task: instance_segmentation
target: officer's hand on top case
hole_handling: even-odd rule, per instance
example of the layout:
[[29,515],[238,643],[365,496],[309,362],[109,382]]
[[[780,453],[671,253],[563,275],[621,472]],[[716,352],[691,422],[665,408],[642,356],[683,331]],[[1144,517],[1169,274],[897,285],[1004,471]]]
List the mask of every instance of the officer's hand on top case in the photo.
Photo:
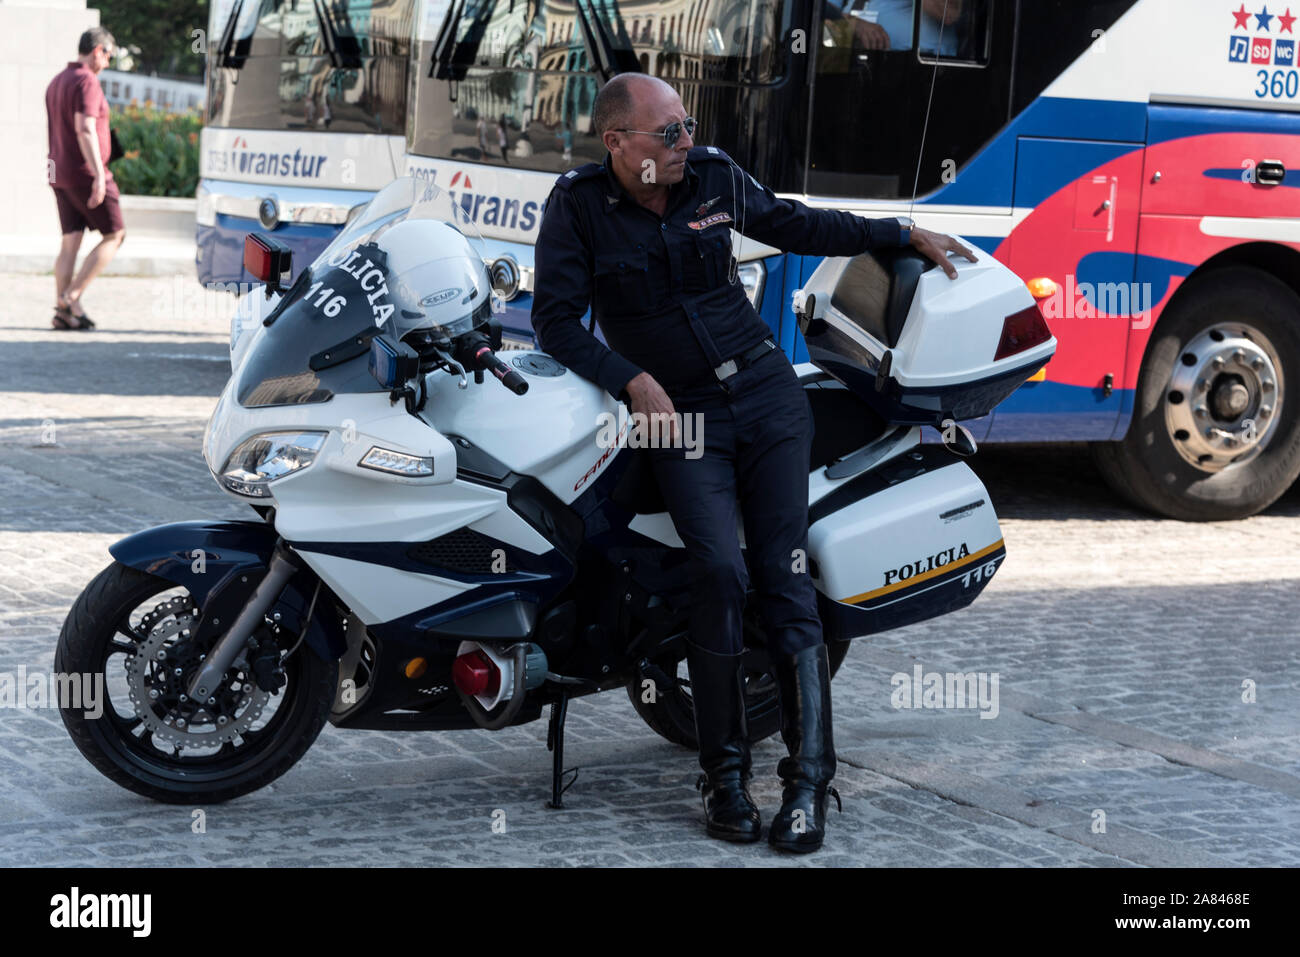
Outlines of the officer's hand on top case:
[[[647,416],[647,424],[654,441],[662,448],[676,445],[679,426],[674,405],[669,397],[656,380],[648,372],[642,372],[629,381],[625,387],[633,413],[640,413]],[[669,433],[661,437],[657,432],[657,427],[662,425]]]
[[963,255],[971,262],[978,261],[972,251],[947,235],[916,227],[911,230],[910,245],[941,266],[950,279],[957,279],[957,271],[948,258],[948,253],[953,252]]

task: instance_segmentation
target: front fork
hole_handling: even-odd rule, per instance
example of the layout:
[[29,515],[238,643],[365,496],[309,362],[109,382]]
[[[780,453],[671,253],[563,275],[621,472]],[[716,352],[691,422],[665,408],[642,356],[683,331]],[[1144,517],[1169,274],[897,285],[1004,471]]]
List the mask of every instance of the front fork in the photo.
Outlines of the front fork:
[[187,692],[191,700],[206,701],[220,685],[221,679],[246,646],[254,631],[300,566],[300,561],[281,540],[277,543],[270,560],[267,574],[256,588],[232,625],[214,646],[190,682]]

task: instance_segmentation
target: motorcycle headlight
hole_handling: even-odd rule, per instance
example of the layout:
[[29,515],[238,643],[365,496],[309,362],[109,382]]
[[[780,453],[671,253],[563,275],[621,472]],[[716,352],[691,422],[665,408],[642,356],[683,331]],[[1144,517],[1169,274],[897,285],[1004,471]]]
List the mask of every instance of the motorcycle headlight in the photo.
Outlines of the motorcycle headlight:
[[755,309],[759,309],[761,305],[765,274],[765,266],[760,260],[739,265],[737,270],[738,278],[745,290],[747,296]]
[[314,461],[328,434],[323,432],[277,432],[260,434],[241,443],[230,456],[217,478],[226,489],[243,496],[262,498],[270,497],[269,483],[309,467]]

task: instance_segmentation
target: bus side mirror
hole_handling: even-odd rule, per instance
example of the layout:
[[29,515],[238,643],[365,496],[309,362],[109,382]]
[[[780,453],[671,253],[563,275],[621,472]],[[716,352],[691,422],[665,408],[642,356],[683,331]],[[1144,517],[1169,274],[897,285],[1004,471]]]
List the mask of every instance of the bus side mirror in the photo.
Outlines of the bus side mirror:
[[292,252],[286,244],[261,233],[251,233],[245,238],[243,261],[244,267],[252,276],[266,284],[266,295],[268,299],[275,293],[282,293],[289,280],[291,272]]

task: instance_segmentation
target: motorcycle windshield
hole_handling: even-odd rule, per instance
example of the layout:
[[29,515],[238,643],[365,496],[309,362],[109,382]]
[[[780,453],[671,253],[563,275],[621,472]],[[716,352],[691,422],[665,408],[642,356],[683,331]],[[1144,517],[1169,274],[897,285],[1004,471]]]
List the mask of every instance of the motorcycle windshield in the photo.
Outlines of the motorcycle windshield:
[[257,407],[325,402],[340,394],[388,391],[369,374],[370,339],[380,333],[396,342],[416,332],[430,342],[454,337],[486,323],[491,316],[491,291],[481,235],[451,195],[424,180],[404,176],[384,187],[299,276],[260,326],[239,369],[236,396],[242,407]]

